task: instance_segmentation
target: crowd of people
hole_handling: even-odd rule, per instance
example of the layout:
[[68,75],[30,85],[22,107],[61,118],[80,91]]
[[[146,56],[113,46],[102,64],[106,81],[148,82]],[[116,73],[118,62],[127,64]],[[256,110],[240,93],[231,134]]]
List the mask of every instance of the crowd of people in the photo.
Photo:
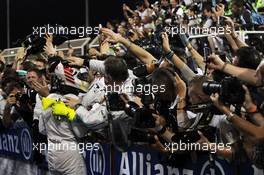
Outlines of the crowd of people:
[[[35,48],[34,52],[28,52],[28,48],[22,47],[18,52],[14,61],[11,65],[5,63],[6,59],[1,59],[1,93],[0,104],[1,124],[0,128],[2,131],[13,127],[22,120],[32,129],[34,142],[52,144],[76,144],[84,142],[112,143],[117,150],[124,151],[133,144],[139,144],[168,154],[166,162],[177,167],[187,156],[206,154],[223,157],[238,166],[245,161],[250,161],[261,170],[264,166],[264,131],[264,102],[264,84],[263,33],[250,34],[246,42],[241,39],[236,31],[261,31],[264,27],[264,18],[262,14],[264,2],[260,1],[253,2],[240,0],[230,1],[201,1],[193,2],[178,0],[162,0],[155,2],[144,0],[136,2],[132,8],[123,3],[123,11],[124,17],[122,21],[113,20],[108,22],[100,31],[99,38],[99,47],[89,48],[85,56],[74,56],[74,51],[70,46],[67,54],[57,50],[54,41],[55,36],[48,34],[44,35],[45,43],[40,49],[38,44],[30,44],[30,49]],[[85,162],[78,150],[49,149],[46,154],[50,172],[65,174],[86,174]],[[172,153],[165,145],[181,142],[207,145],[209,149],[187,150],[176,150]],[[43,153],[37,153],[34,158],[37,163],[43,162]],[[192,37],[198,35],[204,35],[203,30],[211,29],[207,36]],[[220,148],[215,145],[220,143],[229,144]],[[223,33],[219,34],[215,29],[223,28]],[[180,33],[180,28],[192,33]]]

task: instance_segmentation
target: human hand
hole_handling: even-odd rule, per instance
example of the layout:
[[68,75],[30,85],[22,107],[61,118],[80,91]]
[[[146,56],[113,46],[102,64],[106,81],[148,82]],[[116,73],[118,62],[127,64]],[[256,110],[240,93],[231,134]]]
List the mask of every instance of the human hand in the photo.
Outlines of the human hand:
[[218,93],[213,93],[215,94],[211,94],[210,98],[213,103],[220,111],[224,113],[226,108],[226,107],[221,101],[219,98],[220,97]]
[[67,61],[69,61],[69,65],[71,66],[75,66],[73,65],[78,66],[83,66],[84,60],[84,59],[72,56],[70,57],[69,58],[68,56]]
[[222,70],[224,66],[225,63],[221,59],[218,55],[213,54],[209,56],[208,59],[209,60],[207,64],[207,65],[209,69],[218,70]]
[[25,56],[26,56],[27,52],[24,47],[23,47],[19,48],[19,49],[16,55],[15,59],[16,61],[20,61],[24,60]]
[[122,37],[120,34],[116,33],[111,30],[107,28],[101,28],[101,32],[106,36],[109,38],[107,40],[112,43],[116,43],[120,42],[120,41]]
[[48,55],[56,55],[56,49],[54,47],[52,43],[53,39],[53,36],[52,35],[46,34],[45,38],[46,40],[46,45],[44,47],[44,52]]
[[257,77],[257,83],[259,86],[263,86],[264,84],[264,60],[262,60],[258,67],[256,71],[255,77]]
[[65,57],[63,51],[58,51],[57,55],[63,59],[65,59]]
[[224,16],[225,8],[224,4],[220,4],[222,3],[216,5],[216,9],[213,9],[213,12],[217,17]]
[[164,32],[161,34],[162,40],[162,45],[163,49],[166,53],[171,51],[170,47],[169,40],[168,36],[166,32]]
[[71,121],[73,121],[75,118],[75,111],[72,109],[68,107],[61,101],[58,102],[52,105],[52,114],[56,116],[62,116],[66,117]]
[[247,86],[244,85],[242,86],[245,91],[245,100],[243,104],[244,108],[245,106],[246,111],[248,111],[253,108],[257,106],[253,103],[252,98],[250,94],[249,89],[248,90]]
[[162,127],[165,126],[166,122],[164,118],[161,116],[157,114],[152,113],[154,114],[151,115],[155,118],[155,129],[157,130]]
[[206,138],[202,132],[198,130],[198,134],[200,135],[200,139],[196,142],[202,145],[208,144],[209,146],[210,143],[208,139]]
[[13,105],[17,103],[17,101],[15,95],[17,94],[11,94],[13,93],[9,94],[6,101],[8,105]]
[[76,105],[80,104],[81,102],[81,100],[76,98],[69,97],[65,97],[65,98],[64,102],[66,106],[68,106],[73,109],[75,109]]
[[49,94],[49,88],[45,80],[43,80],[43,84],[40,83],[36,81],[32,81],[32,87],[39,95],[43,97],[47,97]]
[[122,4],[124,5],[122,6],[124,11],[130,10],[129,9],[129,8],[126,4]]

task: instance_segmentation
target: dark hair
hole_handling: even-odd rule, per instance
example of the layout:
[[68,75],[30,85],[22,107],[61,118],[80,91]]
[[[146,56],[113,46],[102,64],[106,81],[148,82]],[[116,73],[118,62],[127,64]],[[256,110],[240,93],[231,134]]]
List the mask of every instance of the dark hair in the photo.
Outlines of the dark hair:
[[207,3],[204,3],[203,6],[203,12],[205,10],[211,12],[212,12],[212,9],[211,4]]
[[39,69],[35,68],[31,68],[26,71],[28,72],[34,72],[39,76],[37,77],[41,77],[43,74]]
[[234,5],[238,7],[239,8],[243,7],[244,5],[244,1],[242,0],[236,0],[232,2],[232,5]]
[[118,58],[114,56],[109,56],[105,61],[104,63],[105,67],[105,73],[108,75],[110,75],[113,81],[120,82],[125,81],[128,77],[128,70],[127,65],[123,59],[122,58]]
[[6,68],[3,73],[1,84],[2,89],[4,89],[7,85],[9,83],[15,81],[15,82],[19,82],[20,80],[18,75],[14,69],[10,68]]
[[3,72],[5,68],[5,63],[2,61],[0,61],[0,72]]
[[4,89],[5,92],[7,96],[12,92],[15,88],[22,89],[22,87],[20,83],[12,81],[13,82],[9,82]]
[[37,67],[30,61],[26,61],[22,63],[23,69],[24,70],[29,71],[27,70]]
[[142,1],[138,1],[135,3],[136,7],[139,6],[144,6],[145,8],[144,2]]
[[238,64],[237,66],[245,68],[254,69],[256,69],[260,63],[262,59],[262,58],[259,52],[255,49],[251,47],[242,47],[238,49],[236,53],[238,60]]
[[128,54],[123,57],[123,58],[127,65],[128,69],[132,70],[133,68],[138,66],[140,62],[138,61],[136,57],[135,57],[130,54]]
[[41,62],[46,65],[47,63],[48,62],[44,59],[42,58],[37,57],[39,58],[34,59],[36,60],[34,61]]
[[172,70],[168,68],[159,68],[155,70],[152,75],[152,84],[160,87],[161,85],[165,85],[165,92],[162,94],[157,94],[158,96],[161,95],[169,98],[170,97],[174,98],[170,100],[174,100],[175,99],[177,94],[176,93],[177,86],[176,83],[174,76],[175,76],[175,72]]
[[189,10],[194,12],[194,14],[197,14],[199,10],[197,5],[195,4],[196,5],[191,5],[189,8]]

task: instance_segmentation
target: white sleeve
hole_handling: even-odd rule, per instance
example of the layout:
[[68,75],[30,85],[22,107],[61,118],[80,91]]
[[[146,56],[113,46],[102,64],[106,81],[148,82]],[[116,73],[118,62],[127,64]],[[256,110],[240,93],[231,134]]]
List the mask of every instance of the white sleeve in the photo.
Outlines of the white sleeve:
[[4,109],[6,104],[6,100],[2,99],[0,102],[0,119],[4,118],[3,117]]
[[92,109],[88,111],[85,107],[81,106],[76,110],[76,115],[77,119],[81,120],[85,125],[87,127],[91,129],[97,128],[101,128],[105,126],[106,126],[107,122],[107,115],[106,106],[105,106],[101,104],[97,103],[93,105]]
[[91,61],[90,59],[89,66],[90,69],[104,74],[105,72],[105,70],[104,61],[101,61],[92,59]]
[[207,28],[211,27],[213,22],[212,19],[207,19],[203,26],[203,28]]
[[184,12],[182,8],[179,8],[176,13],[178,15],[181,17],[185,16],[184,15]]
[[36,98],[36,103],[34,109],[33,120],[37,119],[38,121],[40,117],[40,116],[43,111],[42,107],[42,103],[39,95],[37,93]]
[[226,115],[214,115],[210,123],[209,122],[209,126],[210,126],[214,127],[219,128],[220,124],[223,122],[227,122],[226,117]]
[[39,128],[39,132],[44,135],[47,135],[46,128],[46,124],[48,120],[52,115],[52,110],[50,109],[48,109],[44,111],[43,110],[42,115],[39,116],[39,122],[38,126]]
[[[90,129],[98,129],[107,126],[108,122],[108,112],[106,108],[105,104],[101,104],[97,103],[93,105],[92,109],[88,111],[87,109],[82,106],[79,107],[76,111],[76,118],[77,120],[81,120],[84,124],[84,125]],[[124,111],[115,111],[111,112],[111,114],[113,116],[113,120],[120,118],[121,119],[125,119],[129,117]]]

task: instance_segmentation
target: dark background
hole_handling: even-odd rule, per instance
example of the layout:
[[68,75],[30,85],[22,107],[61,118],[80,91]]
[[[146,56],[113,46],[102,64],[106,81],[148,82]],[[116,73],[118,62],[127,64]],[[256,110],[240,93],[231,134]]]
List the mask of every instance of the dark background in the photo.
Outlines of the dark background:
[[[18,45],[17,41],[22,39],[33,32],[32,26],[43,26],[49,24],[53,25],[58,24],[65,26],[85,26],[85,0],[10,0],[10,31],[11,47],[14,47]],[[104,25],[107,20],[116,19],[122,19],[122,3],[126,3],[131,4],[133,0],[89,0],[89,26],[95,27],[100,23]],[[0,0],[0,49],[4,49],[7,48],[6,21],[6,0]]]

